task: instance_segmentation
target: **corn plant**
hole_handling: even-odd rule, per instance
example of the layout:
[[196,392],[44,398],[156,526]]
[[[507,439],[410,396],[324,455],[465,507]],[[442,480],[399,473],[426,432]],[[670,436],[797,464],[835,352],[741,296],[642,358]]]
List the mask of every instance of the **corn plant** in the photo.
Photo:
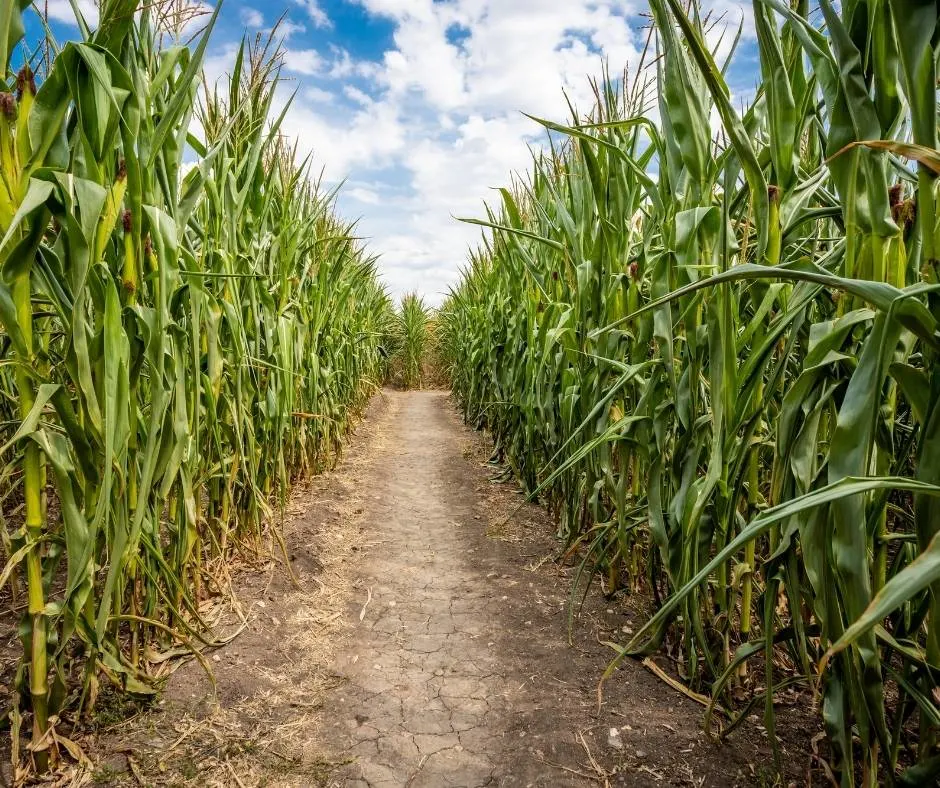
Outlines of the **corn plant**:
[[0,579],[27,598],[20,632],[25,652],[15,681],[23,700],[11,713],[15,736],[23,712],[32,716],[30,755],[40,770],[55,756],[58,735],[50,720],[75,719],[93,708],[102,679],[122,691],[152,695],[157,667],[168,655],[212,639],[199,613],[201,602],[225,590],[228,561],[234,553],[262,550],[266,529],[294,478],[332,463],[351,420],[386,373],[380,343],[392,306],[376,276],[375,263],[333,211],[332,196],[311,179],[309,159],[300,160],[278,134],[283,113],[272,112],[281,54],[271,39],[243,43],[226,85],[201,87],[201,67],[218,6],[191,47],[181,43],[178,8],[129,0],[104,0],[96,30],[79,20],[81,39],[57,49],[50,39],[48,69],[39,76],[22,43],[27,2],[6,3],[0,17],[0,60],[4,70],[0,109],[0,380],[3,422],[0,437],[5,563]]
[[[713,697],[706,725],[719,708],[732,709],[722,731],[726,736],[759,704],[773,736],[775,693],[796,685],[817,698],[840,784],[927,783],[940,775],[937,594],[940,577],[938,340],[936,182],[937,174],[936,9],[929,3],[822,3],[818,21],[804,2],[754,1],[761,79],[754,100],[738,112],[732,104],[708,20],[679,0],[651,0],[650,65],[620,79],[599,81],[593,111],[564,125],[536,119],[551,132],[552,148],[534,158],[531,173],[506,190],[482,224],[491,230],[442,309],[438,329],[455,394],[469,422],[486,428],[533,497],[541,496],[557,514],[564,544],[583,547],[582,572],[600,573],[607,594],[644,586],[656,610],[613,660],[653,652],[669,639],[682,680]],[[735,703],[736,688],[751,692],[746,704]]]
[[393,358],[399,368],[401,384],[406,389],[420,389],[424,382],[424,366],[429,348],[429,311],[420,297],[415,293],[409,293],[402,297],[395,326],[394,353]]

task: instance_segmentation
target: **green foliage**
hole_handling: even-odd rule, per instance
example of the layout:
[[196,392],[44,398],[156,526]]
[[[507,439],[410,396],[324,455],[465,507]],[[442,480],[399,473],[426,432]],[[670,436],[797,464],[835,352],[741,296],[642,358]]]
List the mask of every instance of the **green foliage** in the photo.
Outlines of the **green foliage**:
[[[42,768],[49,762],[48,719],[70,705],[90,711],[102,676],[125,691],[147,696],[164,653],[206,638],[199,603],[216,592],[232,551],[259,549],[265,523],[296,477],[329,465],[351,418],[386,374],[379,339],[392,308],[368,256],[333,212],[331,197],[310,180],[310,166],[284,145],[272,107],[280,60],[270,41],[240,47],[228,85],[198,96],[202,61],[215,16],[192,48],[175,43],[158,4],[105,0],[97,29],[62,47],[40,80],[27,65],[15,74],[12,58],[22,36],[21,2],[0,19],[4,86],[0,101],[0,450],[3,505],[24,503],[5,523],[6,564],[1,574],[28,602],[21,629],[25,652],[18,678],[24,699],[31,698],[36,763]],[[189,132],[196,117],[203,134]]]
[[409,293],[402,297],[400,305],[390,329],[391,360],[392,378],[404,389],[420,389],[427,381],[426,369],[431,340],[430,328],[431,313],[421,297],[414,293]]
[[762,81],[752,105],[736,113],[695,4],[652,0],[655,63],[627,80],[601,83],[592,115],[564,126],[540,120],[562,144],[536,159],[528,179],[502,191],[502,205],[481,224],[493,229],[441,311],[438,330],[451,383],[469,422],[487,427],[527,488],[558,511],[563,541],[586,546],[586,566],[602,574],[607,592],[644,584],[661,604],[650,621],[617,651],[617,658],[653,651],[670,638],[684,679],[726,707],[734,707],[734,684],[750,691],[774,734],[774,691],[799,683],[817,698],[842,784],[894,782],[913,758],[906,780],[921,780],[938,769],[940,646],[940,383],[936,241],[937,11],[931,3],[821,3],[826,30],[813,28],[807,3],[754,2]]

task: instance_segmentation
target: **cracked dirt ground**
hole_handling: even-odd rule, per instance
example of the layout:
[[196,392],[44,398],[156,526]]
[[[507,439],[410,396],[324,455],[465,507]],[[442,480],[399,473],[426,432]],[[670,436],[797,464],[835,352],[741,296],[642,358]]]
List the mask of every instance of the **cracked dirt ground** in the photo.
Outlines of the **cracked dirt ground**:
[[[210,656],[218,688],[214,693],[195,661],[174,672],[159,706],[100,731],[95,748],[98,784],[233,786],[565,786],[764,785],[771,760],[766,737],[757,723],[743,726],[725,746],[714,744],[701,732],[702,707],[675,691],[637,662],[627,662],[606,686],[603,707],[597,709],[597,681],[612,652],[602,641],[620,639],[643,619],[636,611],[643,599],[609,602],[591,588],[569,644],[567,606],[574,569],[559,561],[551,520],[538,506],[526,505],[506,522],[522,500],[515,485],[487,463],[486,438],[464,427],[446,392],[385,392],[377,396],[337,470],[319,477],[293,496],[283,531],[297,583],[276,563],[235,576],[238,604],[219,620],[221,629],[234,618],[247,622],[239,638]],[[803,776],[807,763],[807,738],[782,742],[791,777]],[[782,722],[781,726],[810,737],[813,726]],[[608,732],[620,731],[612,745]]]
[[[363,511],[372,543],[363,555],[357,590],[346,611],[355,629],[336,655],[334,670],[344,681],[328,695],[324,705],[325,743],[348,764],[332,776],[331,784],[362,787],[423,786],[689,785],[746,783],[758,775],[752,746],[716,748],[706,743],[700,729],[701,710],[633,663],[609,690],[621,697],[597,714],[595,684],[611,652],[595,648],[606,626],[625,622],[621,612],[597,607],[598,594],[584,615],[595,642],[567,645],[566,616],[570,577],[556,571],[549,520],[533,505],[506,530],[500,526],[521,500],[513,484],[496,485],[480,458],[480,442],[469,439],[446,394],[438,392],[393,393],[386,450],[373,457],[376,482]],[[615,750],[607,742],[610,727],[618,727],[624,746]]]
[[354,761],[345,770],[349,785],[375,786],[426,785],[479,786],[507,777],[503,769],[507,748],[516,748],[505,727],[518,705],[525,703],[526,675],[505,662],[505,637],[501,610],[509,607],[509,596],[500,594],[498,550],[480,552],[479,540],[469,535],[482,530],[475,484],[468,474],[442,394],[416,393],[403,396],[391,443],[395,450],[380,463],[395,470],[367,507],[367,518],[375,524],[374,542],[365,558],[360,586],[366,586],[366,600],[358,611],[360,622],[354,635],[337,656],[336,671],[349,681],[332,694],[338,714],[327,740]]

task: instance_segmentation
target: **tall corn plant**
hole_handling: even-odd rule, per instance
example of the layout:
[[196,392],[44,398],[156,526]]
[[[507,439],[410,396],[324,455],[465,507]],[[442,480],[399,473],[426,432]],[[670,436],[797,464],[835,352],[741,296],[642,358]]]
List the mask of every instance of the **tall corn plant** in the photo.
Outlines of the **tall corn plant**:
[[421,297],[414,293],[409,293],[402,297],[397,316],[395,336],[394,358],[400,368],[400,373],[402,386],[407,389],[420,389],[424,382],[424,367],[429,349],[429,311]]
[[[56,751],[52,715],[87,712],[94,704],[102,677],[123,691],[153,693],[156,666],[173,650],[207,638],[199,603],[225,586],[225,562],[234,550],[258,550],[263,528],[294,477],[320,469],[335,456],[350,420],[385,375],[380,340],[392,308],[368,256],[333,210],[332,195],[323,193],[278,134],[282,113],[273,113],[279,56],[271,41],[242,45],[226,89],[210,89],[199,99],[201,65],[218,6],[192,48],[179,44],[173,8],[127,0],[104,0],[97,30],[81,22],[82,40],[62,46],[40,79],[27,62],[17,69],[27,2],[7,3],[0,19],[0,43],[5,85],[0,96],[0,381],[5,421],[1,450],[6,562],[0,580],[24,591],[28,608],[20,629],[25,652],[16,679],[24,701],[12,714],[15,735],[22,710],[32,714],[32,760],[43,769]],[[197,115],[203,133],[191,133]]]
[[539,121],[568,141],[536,159],[528,178],[506,191],[483,225],[493,230],[441,311],[439,330],[455,393],[469,421],[486,426],[527,487],[557,510],[562,540],[585,546],[584,570],[602,573],[606,592],[645,585],[659,609],[617,655],[648,653],[670,638],[683,679],[733,707],[732,685],[751,690],[751,701],[732,716],[726,734],[762,702],[767,727],[774,732],[774,693],[796,683],[816,693],[842,784],[931,780],[940,772],[936,590],[940,573],[937,502],[936,245],[936,11],[932,4],[822,3],[822,28],[813,26],[806,3],[754,2],[762,80],[752,105],[737,113],[709,42],[715,40],[694,5],[652,0],[654,67],[596,87],[596,108],[567,126]]

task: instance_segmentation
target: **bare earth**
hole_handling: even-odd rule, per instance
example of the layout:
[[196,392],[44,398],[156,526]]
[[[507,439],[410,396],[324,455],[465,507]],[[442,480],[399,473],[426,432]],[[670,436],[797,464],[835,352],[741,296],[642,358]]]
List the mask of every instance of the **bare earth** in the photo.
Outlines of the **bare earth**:
[[[385,392],[377,397],[339,467],[294,495],[284,532],[297,584],[276,564],[234,578],[239,603],[219,612],[221,629],[248,622],[240,636],[208,658],[218,685],[215,694],[199,665],[193,661],[173,673],[161,704],[126,722],[102,723],[91,747],[97,784],[268,786],[402,786],[763,785],[772,762],[766,736],[756,723],[743,726],[725,745],[714,744],[701,732],[702,707],[674,690],[637,662],[627,662],[605,686],[603,707],[597,708],[597,680],[613,652],[600,641],[625,638],[622,629],[640,624],[630,613],[642,600],[610,603],[592,588],[569,645],[567,611],[573,569],[558,563],[551,520],[540,508],[528,504],[506,524],[504,519],[523,501],[513,482],[496,484],[498,470],[486,464],[485,438],[465,428],[445,392]],[[783,755],[795,781],[805,782],[808,742],[813,725],[799,726]]]

